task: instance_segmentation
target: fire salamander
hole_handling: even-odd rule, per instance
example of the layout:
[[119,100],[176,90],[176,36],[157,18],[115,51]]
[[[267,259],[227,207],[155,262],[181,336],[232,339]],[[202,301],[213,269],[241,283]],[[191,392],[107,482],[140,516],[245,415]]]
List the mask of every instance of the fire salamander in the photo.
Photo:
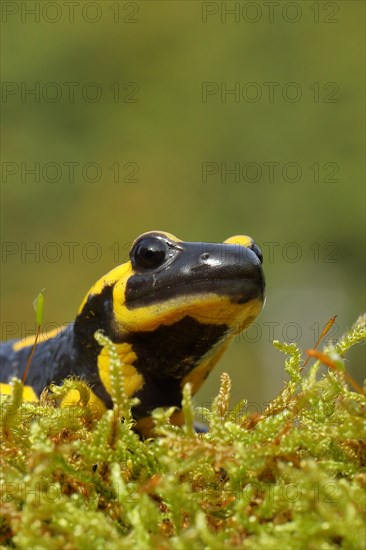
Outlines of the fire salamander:
[[[114,269],[97,281],[87,294],[73,323],[42,338],[35,350],[27,377],[24,396],[27,401],[37,401],[42,391],[51,383],[60,384],[66,378],[75,375],[87,381],[92,389],[91,400],[102,411],[112,407],[110,391],[109,362],[107,352],[95,341],[94,334],[100,328],[115,344],[121,361],[127,395],[137,397],[140,401],[133,409],[137,431],[148,435],[152,426],[150,414],[155,407],[178,407],[171,421],[180,426],[183,422],[180,408],[184,383],[191,382],[192,394],[196,393],[234,336],[250,325],[263,308],[265,286],[260,249],[249,236],[234,236],[221,243],[184,242],[169,233],[154,231],[143,234],[135,240],[130,251],[130,260]],[[34,341],[33,337],[23,340],[14,340],[1,344],[1,393],[10,393],[9,381],[14,377],[22,378]],[[75,389],[63,399],[63,405],[80,401]]]

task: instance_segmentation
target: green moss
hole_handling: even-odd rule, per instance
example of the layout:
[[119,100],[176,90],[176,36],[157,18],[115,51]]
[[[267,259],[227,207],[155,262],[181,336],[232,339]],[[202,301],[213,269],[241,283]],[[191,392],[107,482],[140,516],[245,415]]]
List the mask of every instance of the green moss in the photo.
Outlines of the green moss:
[[[210,428],[207,434],[196,435],[193,425],[194,410],[189,386],[185,386],[182,406],[187,422],[182,429],[166,423],[173,410],[156,410],[154,414],[158,437],[143,442],[132,430],[131,401],[125,395],[118,358],[112,344],[100,334],[96,336],[101,344],[107,346],[110,362],[114,407],[97,420],[88,406],[89,393],[86,384],[77,380],[68,380],[65,386],[43,394],[39,405],[22,402],[22,383],[13,380],[13,394],[1,400],[2,449],[1,454],[1,542],[4,547],[66,549],[172,548],[177,549],[207,548],[300,549],[365,548],[364,516],[366,475],[366,448],[364,439],[365,397],[363,393],[349,390],[343,356],[351,346],[365,340],[365,318],[361,318],[334,348],[322,351],[331,367],[326,374],[320,374],[320,362],[303,367],[300,352],[294,344],[274,344],[286,356],[285,369],[290,377],[283,390],[260,415],[243,414],[243,401],[233,410],[229,409],[230,378],[223,373],[220,390],[210,409],[201,410]],[[57,400],[70,388],[79,390],[80,403],[72,407],[58,408]]]

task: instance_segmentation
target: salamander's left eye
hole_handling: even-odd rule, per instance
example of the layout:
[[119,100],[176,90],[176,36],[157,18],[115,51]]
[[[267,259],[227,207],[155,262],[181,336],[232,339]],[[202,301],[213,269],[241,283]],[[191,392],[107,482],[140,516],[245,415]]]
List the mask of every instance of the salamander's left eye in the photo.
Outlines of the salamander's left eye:
[[169,252],[167,245],[163,239],[152,237],[144,237],[137,242],[131,250],[130,253],[131,262],[134,268],[139,269],[153,269],[162,265],[168,257]]

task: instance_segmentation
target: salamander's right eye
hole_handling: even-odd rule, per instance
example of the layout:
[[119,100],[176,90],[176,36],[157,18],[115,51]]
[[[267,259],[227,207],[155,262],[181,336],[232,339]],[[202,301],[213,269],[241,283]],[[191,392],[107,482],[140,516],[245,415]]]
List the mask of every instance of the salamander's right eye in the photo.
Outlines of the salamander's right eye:
[[136,242],[130,252],[131,263],[135,269],[151,270],[159,267],[169,258],[169,251],[168,246],[163,239],[156,237],[149,237],[145,236]]

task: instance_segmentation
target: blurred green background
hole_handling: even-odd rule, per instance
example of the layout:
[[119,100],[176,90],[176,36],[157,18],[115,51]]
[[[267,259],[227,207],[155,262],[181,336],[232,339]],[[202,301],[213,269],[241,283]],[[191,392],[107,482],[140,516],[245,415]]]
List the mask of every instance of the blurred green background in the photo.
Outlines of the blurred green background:
[[[364,53],[364,3],[356,1],[318,2],[210,2],[180,1],[104,2],[3,2],[2,84],[2,338],[19,337],[32,332],[34,321],[32,301],[42,287],[46,287],[45,323],[49,327],[72,320],[85,293],[98,277],[126,259],[130,242],[141,233],[152,229],[166,230],[185,240],[220,242],[232,234],[250,234],[262,248],[268,288],[267,304],[256,325],[232,345],[197,397],[197,403],[207,403],[216,392],[221,371],[228,371],[233,379],[233,400],[245,397],[259,410],[284,385],[283,357],[272,348],[271,339],[294,340],[305,349],[313,345],[321,329],[332,315],[338,315],[331,337],[339,337],[364,309]],[[351,373],[362,381],[364,348],[360,346],[350,355]]]

